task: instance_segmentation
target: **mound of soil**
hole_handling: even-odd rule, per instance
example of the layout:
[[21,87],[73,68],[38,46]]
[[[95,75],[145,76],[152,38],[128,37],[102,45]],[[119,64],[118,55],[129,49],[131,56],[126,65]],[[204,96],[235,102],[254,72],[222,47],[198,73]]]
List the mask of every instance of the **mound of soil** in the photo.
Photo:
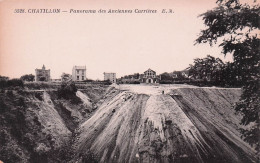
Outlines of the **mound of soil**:
[[167,90],[167,94],[159,94],[158,91],[147,91],[147,94],[139,91],[124,90],[113,98],[104,102],[93,116],[80,126],[78,132],[73,148],[75,155],[71,162],[88,162],[92,161],[101,162],[193,162],[237,162],[256,162],[255,151],[240,138],[239,127],[240,116],[235,114],[232,106],[239,98],[241,89],[198,88],[193,87],[189,88],[177,88]]

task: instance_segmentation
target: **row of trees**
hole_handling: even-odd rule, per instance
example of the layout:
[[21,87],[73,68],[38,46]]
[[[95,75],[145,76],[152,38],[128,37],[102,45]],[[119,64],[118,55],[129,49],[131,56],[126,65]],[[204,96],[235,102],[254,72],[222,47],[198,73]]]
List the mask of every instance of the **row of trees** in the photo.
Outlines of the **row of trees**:
[[198,58],[194,59],[194,64],[190,64],[188,71],[189,77],[193,79],[198,79],[215,80],[219,80],[221,73],[220,75],[220,71],[224,68],[224,64],[222,60],[209,55],[205,58]]
[[0,76],[0,87],[1,89],[9,87],[23,87],[24,85],[24,81],[34,81],[35,76],[31,74],[28,74],[21,76],[20,79],[9,79],[9,77],[4,76]]
[[27,74],[22,76],[19,78],[23,81],[34,81],[35,77],[35,76],[31,74]]
[[194,63],[190,65],[187,69],[189,78],[194,81],[199,81],[203,80],[207,84],[212,84],[216,86],[229,87],[239,87],[243,85],[242,79],[241,72],[234,63],[229,62],[225,63],[219,58],[216,58],[212,56],[208,55],[207,57],[203,58],[198,58],[194,59]]
[[16,79],[17,78],[13,79],[9,79],[9,77],[4,76],[0,76],[0,88],[2,88],[14,86],[14,87],[17,86],[23,86],[24,82],[25,81],[30,82],[35,80],[35,76],[31,74],[27,74],[22,76],[21,77]]
[[9,87],[23,87],[24,85],[23,81],[19,79],[9,79],[9,78],[4,76],[0,76],[0,89],[3,89]]
[[161,81],[160,81],[162,84],[179,83],[195,84],[200,85],[203,81],[203,86],[210,86],[210,85],[226,87],[239,87],[243,85],[241,78],[241,74],[239,69],[237,68],[235,64],[230,62],[224,63],[220,58],[216,58],[212,56],[208,55],[204,58],[195,58],[193,64],[190,64],[189,67],[182,71],[175,71],[171,73],[167,73],[167,72],[161,74]]

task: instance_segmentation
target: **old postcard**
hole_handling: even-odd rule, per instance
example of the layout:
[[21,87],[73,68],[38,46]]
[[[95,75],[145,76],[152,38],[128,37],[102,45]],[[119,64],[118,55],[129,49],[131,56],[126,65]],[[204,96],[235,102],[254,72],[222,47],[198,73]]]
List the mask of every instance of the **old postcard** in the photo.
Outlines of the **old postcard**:
[[259,70],[260,61],[259,50],[260,44],[259,31],[260,9],[258,1],[218,0],[188,0],[184,1],[174,0],[136,0],[130,1],[104,0],[0,0],[0,162],[7,163],[47,163],[66,162],[75,163],[108,162],[113,163],[133,162],[194,163],[229,162],[253,163],[259,161]]

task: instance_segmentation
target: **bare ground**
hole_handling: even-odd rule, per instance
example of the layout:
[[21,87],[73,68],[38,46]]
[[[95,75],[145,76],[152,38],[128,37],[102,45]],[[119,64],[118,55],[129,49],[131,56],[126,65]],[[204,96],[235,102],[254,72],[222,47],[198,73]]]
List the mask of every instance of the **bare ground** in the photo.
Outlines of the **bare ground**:
[[[90,158],[92,161],[105,162],[237,162],[256,162],[255,151],[240,138],[239,127],[240,116],[236,115],[232,107],[239,98],[241,89],[206,88],[201,88],[193,86],[179,85],[118,85],[114,86],[122,92],[113,98],[104,102],[93,116],[79,127],[78,134],[72,147],[75,152],[75,158],[71,161],[88,162]],[[91,159],[88,154],[91,154]]]
[[16,91],[0,93],[0,137],[0,160],[7,162],[75,162],[81,163],[98,162],[187,162],[217,162],[222,163],[257,162],[254,150],[240,138],[239,128],[244,127],[239,125],[241,116],[234,113],[233,105],[238,101],[242,90],[211,87],[205,88],[186,85],[141,85],[130,85],[94,86],[90,85],[80,89],[72,99],[78,98],[77,103],[67,99],[59,99],[55,90],[36,90]]

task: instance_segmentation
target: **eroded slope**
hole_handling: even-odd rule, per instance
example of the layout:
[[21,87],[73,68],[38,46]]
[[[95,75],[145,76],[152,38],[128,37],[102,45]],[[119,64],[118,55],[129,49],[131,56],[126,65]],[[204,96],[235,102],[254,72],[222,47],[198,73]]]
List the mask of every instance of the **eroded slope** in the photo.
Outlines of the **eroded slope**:
[[232,106],[238,99],[240,95],[240,89],[199,88],[178,88],[167,91],[169,94],[145,94],[128,91],[123,91],[112,99],[104,102],[97,111],[91,118],[81,125],[78,131],[73,148],[75,151],[73,161],[86,162],[94,161],[105,162],[255,162],[254,150],[241,140],[238,130],[240,117],[234,113]]
[[[105,86],[90,86],[86,89],[81,90],[71,97],[67,99],[59,98],[56,90],[26,90],[22,89],[18,90],[1,90],[0,97],[0,160],[4,162],[38,162],[67,162],[67,159],[70,159],[71,140],[74,136],[74,130],[81,124],[91,117],[98,107],[100,99],[104,98],[106,99],[113,98],[118,92],[112,88]],[[89,93],[93,96],[88,96]]]

